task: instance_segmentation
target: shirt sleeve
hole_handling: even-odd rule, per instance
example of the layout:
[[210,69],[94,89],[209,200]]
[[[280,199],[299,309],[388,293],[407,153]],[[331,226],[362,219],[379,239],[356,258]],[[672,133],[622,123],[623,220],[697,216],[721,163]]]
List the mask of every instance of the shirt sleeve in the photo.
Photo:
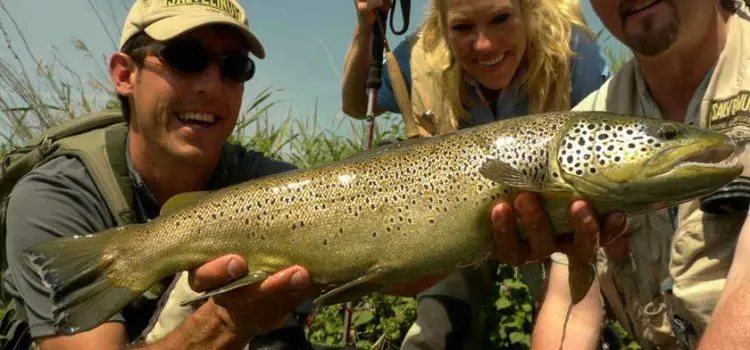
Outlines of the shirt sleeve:
[[[47,240],[79,234],[96,233],[116,224],[96,186],[81,162],[74,158],[61,157],[52,160],[29,173],[17,183],[10,195],[7,208],[6,223],[7,227],[6,250],[9,268],[3,275],[5,286],[17,302],[29,325],[31,336],[35,338],[55,334],[51,312],[50,291],[22,256],[23,251],[28,247]],[[123,317],[118,313],[109,320],[124,321]]]
[[600,54],[600,46],[584,32],[577,27],[573,31],[571,41],[571,48],[574,52],[574,56],[572,60],[571,79],[572,88],[571,95],[571,106],[575,106],[587,96],[594,91],[598,89],[608,78],[610,74],[607,64]]
[[[384,57],[382,70],[383,80],[381,88],[378,91],[377,102],[377,109],[383,111],[388,111],[394,113],[401,113],[394,94],[392,86],[391,78],[387,69],[386,62]],[[411,46],[409,43],[409,39],[404,39],[392,51],[392,52],[396,59],[403,74],[408,93],[411,94],[411,83],[410,64]]]

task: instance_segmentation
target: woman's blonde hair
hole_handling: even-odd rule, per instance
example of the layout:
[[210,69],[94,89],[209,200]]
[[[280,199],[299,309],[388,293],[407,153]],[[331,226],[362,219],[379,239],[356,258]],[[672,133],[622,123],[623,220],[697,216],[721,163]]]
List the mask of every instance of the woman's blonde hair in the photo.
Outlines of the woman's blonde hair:
[[[594,39],[593,34],[586,23],[578,0],[515,0],[519,2],[527,36],[527,44],[525,50],[525,56],[519,69],[526,68],[522,83],[522,92],[528,94],[530,104],[528,112],[532,113],[570,109],[571,80],[559,77],[569,77],[572,52],[569,45],[574,25]],[[457,118],[468,118],[466,85],[463,79],[461,67],[457,64],[447,42],[445,17],[450,0],[432,0],[420,33],[427,57],[425,59],[430,68],[440,70],[438,86],[444,89],[447,100]]]

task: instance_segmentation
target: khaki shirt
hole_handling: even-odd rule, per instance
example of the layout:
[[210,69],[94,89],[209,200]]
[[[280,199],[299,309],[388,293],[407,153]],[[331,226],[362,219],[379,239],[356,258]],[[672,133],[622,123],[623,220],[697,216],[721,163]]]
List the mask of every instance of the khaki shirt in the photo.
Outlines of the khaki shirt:
[[[614,316],[645,349],[695,348],[698,340],[710,319],[710,315],[720,296],[732,259],[738,235],[746,216],[727,214],[715,215],[702,212],[698,200],[679,205],[676,216],[667,209],[651,213],[629,217],[627,231],[629,254],[622,260],[609,259],[604,251],[600,248],[597,264],[602,295],[609,315]],[[741,144],[745,176],[750,175],[750,150],[744,152],[746,140],[750,140],[750,80],[745,72],[750,65],[750,18],[747,7],[743,6],[732,18],[726,46],[716,64],[699,87],[689,105],[685,122],[729,134]],[[662,118],[662,113],[652,99],[635,61],[631,60],[596,92],[576,106],[573,110],[600,110]],[[556,263],[567,264],[566,255],[554,254],[551,259]]]

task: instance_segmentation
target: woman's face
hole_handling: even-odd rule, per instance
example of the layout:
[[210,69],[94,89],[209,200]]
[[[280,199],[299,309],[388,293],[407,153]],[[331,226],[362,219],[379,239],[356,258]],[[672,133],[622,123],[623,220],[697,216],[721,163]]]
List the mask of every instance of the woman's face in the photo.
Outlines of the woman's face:
[[527,39],[527,34],[521,11],[520,0],[443,0],[447,6],[444,6],[445,12],[447,38],[458,64],[469,74],[475,78],[484,86],[491,89],[502,89],[510,83],[524,55]]

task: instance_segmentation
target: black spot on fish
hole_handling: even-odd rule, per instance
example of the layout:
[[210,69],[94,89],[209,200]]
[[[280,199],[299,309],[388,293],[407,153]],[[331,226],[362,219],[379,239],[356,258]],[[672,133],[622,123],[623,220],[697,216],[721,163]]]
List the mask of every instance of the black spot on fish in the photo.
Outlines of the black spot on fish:
[[324,238],[323,243],[324,246],[328,244],[328,240],[326,238],[325,240]]

